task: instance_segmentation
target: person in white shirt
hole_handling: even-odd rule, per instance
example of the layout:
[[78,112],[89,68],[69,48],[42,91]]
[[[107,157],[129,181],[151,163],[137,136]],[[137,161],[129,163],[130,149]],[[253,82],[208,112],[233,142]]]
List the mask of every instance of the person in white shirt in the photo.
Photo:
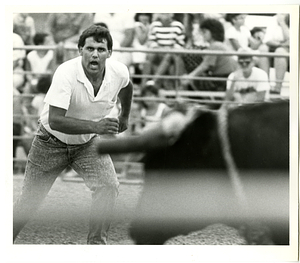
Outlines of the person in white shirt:
[[[57,177],[66,167],[70,166],[83,178],[86,185],[92,192],[92,201],[87,244],[107,244],[108,233],[114,206],[118,192],[118,181],[112,161],[109,155],[100,155],[96,154],[96,148],[101,135],[121,133],[127,129],[132,97],[132,85],[127,67],[122,63],[109,59],[111,55],[113,42],[109,31],[102,27],[93,25],[85,30],[81,35],[78,42],[78,48],[80,56],[65,62],[59,66],[54,74],[51,85],[45,97],[45,105],[40,117],[40,123],[29,154],[26,169],[23,190],[14,207],[14,226],[13,237],[14,241],[19,233],[41,204]],[[118,98],[121,103],[121,112],[117,118],[108,117]]]
[[[32,72],[33,73],[51,73],[53,68],[53,63],[54,51],[52,50],[31,50],[27,55],[27,70]],[[38,46],[39,45],[45,45],[45,46],[53,44],[49,39],[49,35],[46,33],[37,33],[33,38],[34,45]]]
[[229,75],[227,83],[227,88],[225,97],[225,101],[234,101],[242,103],[251,103],[260,102],[268,100],[270,88],[268,76],[265,71],[261,69],[254,66],[253,56],[245,54],[246,53],[252,53],[248,50],[242,50],[240,51],[243,55],[238,56],[239,69],[238,69]]
[[249,47],[254,50],[258,48],[261,43],[262,42],[252,37],[250,30],[245,26],[245,21],[246,15],[244,14],[234,13],[236,14],[226,14],[225,19],[233,25],[226,29],[226,32],[225,37],[229,46],[233,51],[237,51],[242,48],[244,49]]
[[[273,17],[272,21],[267,28],[263,41],[264,44],[260,46],[260,52],[264,53],[269,52],[273,52],[277,54],[288,54],[289,52],[290,43],[289,18],[289,14],[279,13]],[[286,57],[275,57],[272,61],[272,58],[268,57],[261,57],[261,68],[269,75],[269,70],[273,63],[274,64],[276,81],[275,87],[272,90],[273,93],[281,93],[282,82],[289,67],[289,59]]]

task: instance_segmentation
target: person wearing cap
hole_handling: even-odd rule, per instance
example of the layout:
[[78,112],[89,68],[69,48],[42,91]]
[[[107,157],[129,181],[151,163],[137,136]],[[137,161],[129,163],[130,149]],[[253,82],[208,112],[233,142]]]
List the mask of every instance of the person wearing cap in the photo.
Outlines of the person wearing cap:
[[243,103],[248,103],[261,102],[267,100],[269,96],[270,86],[268,76],[266,72],[259,68],[255,67],[255,63],[253,57],[248,49],[244,49],[240,50],[241,55],[238,56],[238,60],[239,68],[235,71],[230,74],[228,78],[226,90],[225,101],[235,101]]

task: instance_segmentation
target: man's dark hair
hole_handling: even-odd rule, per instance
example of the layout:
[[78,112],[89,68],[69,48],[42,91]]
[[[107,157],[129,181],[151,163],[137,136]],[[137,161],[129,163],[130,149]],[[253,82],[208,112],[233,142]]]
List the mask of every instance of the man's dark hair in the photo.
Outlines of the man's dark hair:
[[33,43],[36,45],[40,45],[44,44],[45,40],[45,38],[49,35],[46,33],[36,33],[33,38]]
[[149,17],[149,21],[151,24],[152,20],[152,13],[136,13],[134,17],[134,21],[137,22],[139,21],[139,16],[144,15]]
[[[149,92],[156,96],[159,96],[159,90],[157,86],[154,85],[156,84],[147,84],[142,88],[141,92],[141,96],[144,97],[145,97],[148,92]],[[147,109],[148,108],[147,104],[143,101],[141,101],[141,105],[145,108]]]
[[104,27],[95,25],[93,25],[91,26],[85,30],[84,30],[79,39],[78,44],[78,48],[82,47],[86,44],[85,43],[86,38],[93,37],[96,42],[101,42],[102,38],[103,39],[107,40],[107,44],[108,50],[112,50],[113,42],[112,38],[108,29]]
[[141,91],[141,95],[142,97],[146,95],[149,92],[156,96],[160,95],[159,94],[159,90],[156,86],[151,84],[152,85],[147,85],[143,87]]
[[223,24],[219,21],[215,19],[208,18],[208,19],[203,20],[203,21],[200,25],[200,29],[205,29],[210,31],[213,39],[216,41],[218,41],[223,42],[225,38],[225,32]]
[[257,32],[264,32],[263,28],[259,27],[255,27],[251,29],[250,32],[253,37]]
[[232,20],[236,18],[238,16],[242,14],[243,13],[228,13],[225,15],[225,19],[226,21],[231,23],[232,24],[233,24]]

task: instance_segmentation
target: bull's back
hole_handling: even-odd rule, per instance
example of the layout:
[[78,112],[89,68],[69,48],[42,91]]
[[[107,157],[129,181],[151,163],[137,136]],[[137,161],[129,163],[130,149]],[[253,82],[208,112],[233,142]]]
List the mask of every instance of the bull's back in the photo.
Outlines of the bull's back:
[[287,100],[274,103],[267,103],[241,107],[231,111],[229,114],[228,125],[228,133],[233,157],[238,167],[242,169],[247,169],[288,170],[289,166],[289,104]]

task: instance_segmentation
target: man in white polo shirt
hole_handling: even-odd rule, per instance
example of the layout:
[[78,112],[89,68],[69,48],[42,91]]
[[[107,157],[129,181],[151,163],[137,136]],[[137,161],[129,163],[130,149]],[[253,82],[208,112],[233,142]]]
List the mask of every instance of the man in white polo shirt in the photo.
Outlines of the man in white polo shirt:
[[[33,214],[38,208],[47,194],[58,175],[69,165],[83,178],[85,183],[92,192],[91,214],[87,244],[107,244],[107,236],[113,210],[118,191],[118,180],[110,156],[106,155],[99,156],[96,152],[97,139],[105,134],[117,134],[127,129],[132,97],[132,85],[127,67],[123,64],[109,58],[112,53],[112,39],[108,30],[98,26],[92,26],[83,32],[79,39],[78,46],[80,56],[64,63],[58,67],[53,77],[51,86],[45,98],[45,106],[41,114],[39,127],[28,156],[23,189],[21,195],[14,206],[14,229],[13,236],[14,240]],[[117,101],[118,98],[121,103],[122,108],[118,118],[107,117]]]

